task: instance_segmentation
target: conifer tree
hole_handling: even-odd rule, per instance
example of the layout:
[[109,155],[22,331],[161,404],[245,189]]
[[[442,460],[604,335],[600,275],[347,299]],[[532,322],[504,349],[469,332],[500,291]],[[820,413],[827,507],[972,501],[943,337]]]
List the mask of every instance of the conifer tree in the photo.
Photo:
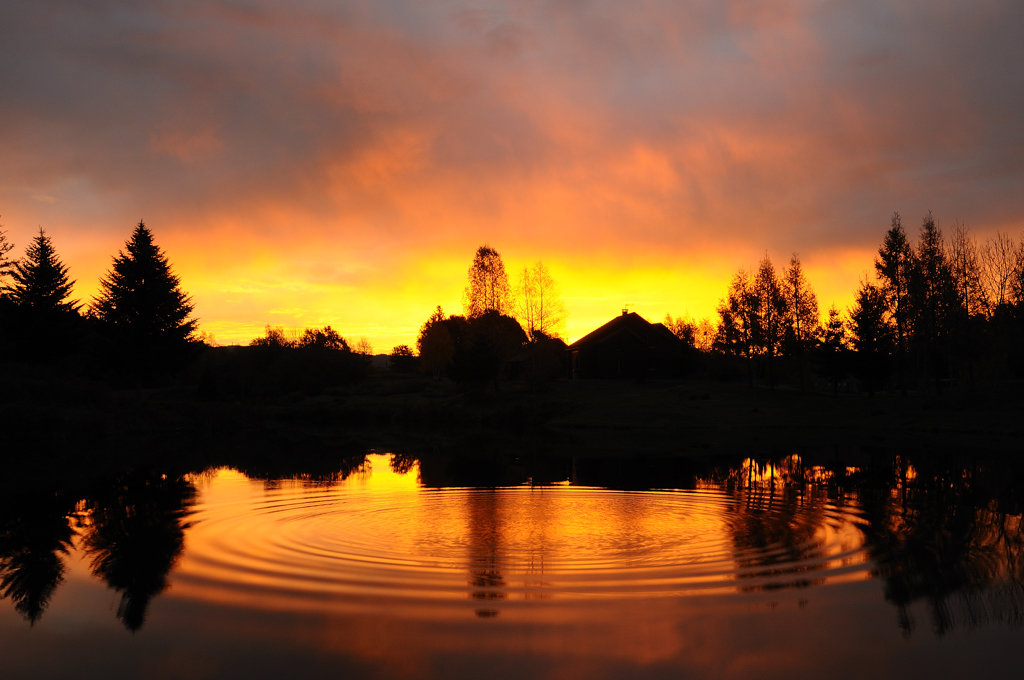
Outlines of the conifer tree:
[[914,313],[913,328],[913,339],[917,347],[923,377],[934,379],[936,390],[941,386],[937,369],[944,346],[951,361],[951,320],[956,294],[952,271],[944,246],[941,231],[930,211],[924,219],[920,229],[919,238],[915,254],[917,265],[910,280],[909,293]]
[[847,362],[848,343],[846,323],[840,312],[833,303],[828,313],[828,319],[822,331],[822,339],[817,351],[822,371],[832,382],[834,399],[838,396],[838,382],[846,377],[847,369]]
[[815,293],[805,278],[798,255],[793,253],[789,266],[784,272],[781,283],[783,288],[787,311],[785,342],[788,354],[796,356],[799,365],[800,381],[800,389],[804,390],[804,354],[812,348],[819,329],[818,304]]
[[895,348],[899,386],[902,394],[906,396],[906,366],[908,346],[912,324],[910,286],[916,270],[917,262],[912,248],[903,229],[899,213],[895,212],[892,217],[890,230],[886,233],[885,238],[874,264],[887,303],[888,315],[892,319],[895,332]]
[[188,318],[194,309],[190,298],[180,288],[180,280],[172,271],[166,255],[154,242],[150,231],[141,220],[123,250],[114,258],[112,268],[100,282],[101,294],[93,300],[92,311],[97,318],[123,340],[130,342],[138,349],[152,349],[158,346],[169,348],[182,345],[191,339],[198,321]]
[[758,309],[760,314],[759,334],[755,336],[762,353],[766,357],[769,385],[773,390],[775,381],[774,366],[774,359],[780,352],[785,335],[787,306],[785,296],[774,267],[766,253],[760,264],[754,282],[754,290],[759,299]]
[[719,317],[718,329],[713,348],[724,353],[746,358],[750,386],[754,388],[754,357],[758,350],[756,341],[760,334],[760,299],[747,272],[741,269],[731,281],[726,298],[720,301],[717,310]]
[[74,282],[68,278],[68,267],[61,262],[44,230],[40,229],[39,235],[30,242],[23,258],[12,263],[9,269],[10,284],[4,288],[4,330],[13,347],[27,356],[45,358],[61,353],[70,347],[80,304],[69,299]]
[[25,257],[21,260],[14,262],[10,270],[11,284],[6,290],[11,301],[17,307],[26,311],[30,310],[37,316],[76,312],[80,306],[78,302],[68,300],[74,283],[68,276],[68,267],[61,262],[44,230],[40,229],[39,234],[26,249]]
[[884,291],[878,286],[866,280],[861,283],[856,295],[855,305],[849,313],[853,334],[852,343],[857,353],[858,372],[868,388],[869,394],[873,397],[877,386],[888,375],[889,361],[893,347],[893,330],[886,318],[886,303]]

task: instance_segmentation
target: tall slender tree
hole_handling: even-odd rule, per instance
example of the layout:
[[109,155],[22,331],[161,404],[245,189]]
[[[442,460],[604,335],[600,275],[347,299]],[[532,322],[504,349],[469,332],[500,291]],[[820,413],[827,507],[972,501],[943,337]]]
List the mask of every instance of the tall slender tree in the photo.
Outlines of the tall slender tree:
[[179,278],[173,273],[167,257],[154,242],[151,232],[141,220],[121,252],[114,258],[112,268],[100,282],[101,293],[92,302],[92,313],[122,339],[143,350],[168,349],[183,345],[191,340],[198,321],[189,318],[194,308],[189,296],[181,290]]
[[894,212],[891,221],[891,227],[887,232],[874,264],[886,302],[887,312],[893,323],[895,339],[896,366],[901,393],[905,396],[907,391],[906,376],[906,367],[912,317],[910,291],[910,284],[916,265],[916,258],[902,226],[899,212]]
[[914,316],[914,329],[913,340],[917,346],[921,369],[925,379],[934,378],[936,390],[941,386],[936,370],[943,362],[939,361],[944,350],[952,360],[951,335],[951,319],[956,297],[954,280],[939,227],[930,211],[923,220],[915,253],[917,265],[913,270],[909,290]]
[[979,248],[968,227],[960,222],[955,222],[950,234],[948,258],[955,295],[955,301],[959,308],[960,313],[970,318],[988,315],[991,305],[983,280],[983,273]]
[[512,295],[515,318],[519,321],[530,339],[534,339],[536,332],[551,337],[561,337],[565,332],[566,310],[555,282],[548,268],[539,260],[535,265],[523,269],[517,281]]
[[967,361],[969,387],[974,390],[974,361],[983,326],[991,312],[992,306],[985,289],[979,249],[967,226],[957,221],[952,228],[948,246],[948,259],[952,277],[953,298],[947,321],[951,338],[952,357]]
[[758,308],[760,320],[758,326],[759,333],[756,342],[767,361],[767,369],[770,387],[774,388],[775,378],[774,360],[781,352],[785,335],[787,308],[785,296],[774,267],[766,253],[759,266],[753,287],[759,300]]
[[720,301],[717,309],[719,321],[714,347],[723,353],[746,358],[750,386],[754,388],[754,359],[757,353],[756,339],[760,333],[759,298],[747,272],[741,269],[731,281],[726,298]]
[[804,366],[806,353],[812,349],[820,327],[818,305],[816,295],[804,275],[798,254],[793,253],[788,268],[784,271],[781,283],[787,310],[786,319],[785,341],[787,353],[796,357],[799,366],[800,388],[805,389]]
[[465,315],[469,318],[480,316],[489,311],[495,311],[503,315],[509,314],[512,310],[509,282],[502,259],[498,251],[486,244],[477,249],[472,265],[468,271],[468,284],[464,292],[463,303]]

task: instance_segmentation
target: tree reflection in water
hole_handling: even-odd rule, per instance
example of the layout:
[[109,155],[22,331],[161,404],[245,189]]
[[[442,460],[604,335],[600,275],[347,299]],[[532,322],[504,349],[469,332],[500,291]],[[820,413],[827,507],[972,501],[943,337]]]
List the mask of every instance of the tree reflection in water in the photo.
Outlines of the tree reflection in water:
[[765,587],[804,587],[822,581],[811,577],[819,567],[811,561],[822,556],[817,541],[820,530],[825,521],[824,506],[826,499],[823,494],[788,488],[781,489],[753,490],[736,501],[730,527],[741,578],[752,578],[786,576],[787,580]]
[[183,551],[185,520],[196,491],[191,484],[180,478],[127,476],[85,503],[90,515],[90,527],[83,542],[86,554],[90,556],[93,573],[122,595],[116,615],[130,631],[137,631],[142,627],[150,600],[167,588],[167,575]]
[[5,495],[0,510],[0,591],[4,597],[11,599],[16,610],[34,625],[42,615],[58,585],[64,581],[65,564],[64,559],[68,552],[75,532],[69,518],[74,507],[55,495],[38,495],[15,497]]
[[[883,581],[885,598],[897,607],[897,622],[908,634],[915,629],[914,609],[923,604],[935,633],[990,623],[1024,624],[1024,528],[1021,524],[1020,471],[1011,463],[987,464],[922,457],[876,455],[864,469],[806,464],[799,456],[760,460],[713,461],[702,471],[691,461],[546,460],[543,478],[556,480],[561,469],[590,484],[611,487],[625,466],[630,489],[706,486],[735,491],[725,511],[737,572],[737,587],[742,590],[813,585],[821,580],[820,564],[828,560],[822,539],[835,512],[845,507],[858,515],[864,543],[861,555],[871,563],[871,575]],[[167,588],[167,576],[183,551],[186,522],[196,491],[184,477],[137,473],[119,477],[109,484],[72,492],[66,486],[50,493],[9,491],[0,495],[0,592],[31,625],[39,620],[65,576],[66,559],[77,533],[94,575],[121,594],[116,616],[132,632],[142,628],[150,601]],[[390,460],[394,471],[405,473],[418,466],[421,484],[428,487],[478,487],[481,492],[466,494],[468,538],[466,561],[470,597],[487,605],[476,612],[481,618],[498,615],[494,606],[507,597],[505,541],[509,511],[495,486],[520,483],[535,476],[521,461],[492,456],[463,463],[462,459],[431,460],[411,455],[397,455]],[[334,461],[332,471],[318,469],[290,477],[329,485],[355,474],[369,474],[364,454]],[[249,472],[272,483],[275,473],[262,469]]]
[[910,606],[918,600],[927,603],[933,631],[940,635],[960,626],[972,627],[996,621],[1014,625],[1024,624],[1024,536],[1016,491],[1000,471],[974,465],[952,468],[929,466],[917,469],[903,457],[896,457],[891,483],[862,494],[866,511],[868,547],[878,566],[873,575],[885,580],[885,597],[898,608],[898,624],[909,634],[916,627]]
[[[478,600],[493,601],[505,599],[508,595],[504,590],[506,584],[501,569],[501,558],[502,526],[499,495],[492,489],[485,493],[468,496],[469,527],[469,582],[473,589],[471,597]],[[481,608],[475,612],[482,618],[495,617],[498,611],[490,608]]]
[[737,500],[731,527],[741,578],[785,575],[790,578],[760,588],[812,585],[813,579],[792,579],[793,574],[814,568],[815,538],[828,520],[825,505],[851,503],[863,513],[864,550],[875,565],[871,575],[884,581],[886,599],[898,608],[898,625],[909,635],[916,627],[911,607],[918,602],[926,604],[934,633],[941,635],[959,626],[970,627],[999,622],[1014,626],[1024,623],[1024,530],[1018,494],[1020,487],[1010,466],[944,461],[921,456],[917,468],[904,455],[873,461],[872,469],[848,477],[846,467],[806,466],[798,455],[778,459],[756,460],[748,459],[709,480],[712,485],[724,485],[745,490]]

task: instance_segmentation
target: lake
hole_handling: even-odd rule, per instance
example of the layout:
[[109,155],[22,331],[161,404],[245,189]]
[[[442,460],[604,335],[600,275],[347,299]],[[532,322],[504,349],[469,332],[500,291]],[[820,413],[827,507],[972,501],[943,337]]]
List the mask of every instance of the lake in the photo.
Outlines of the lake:
[[7,493],[0,507],[0,678],[523,677],[556,678],[801,677],[1016,677],[1024,656],[1024,535],[1021,521],[1019,473],[998,464],[882,455],[851,465],[796,456],[707,462],[567,459],[545,467],[516,461],[499,466],[405,455],[373,453],[340,461],[332,471],[278,476],[224,466],[172,475],[150,471],[123,472],[87,487],[21,488]]

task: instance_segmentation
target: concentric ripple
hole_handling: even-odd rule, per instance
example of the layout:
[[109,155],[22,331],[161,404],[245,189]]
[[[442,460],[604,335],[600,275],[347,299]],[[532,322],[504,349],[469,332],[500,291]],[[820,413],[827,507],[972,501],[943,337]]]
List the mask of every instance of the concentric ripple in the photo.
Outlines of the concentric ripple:
[[826,500],[771,498],[714,491],[628,492],[566,486],[439,490],[420,488],[412,477],[390,473],[385,456],[378,456],[372,472],[333,487],[312,487],[295,480],[269,488],[224,470],[211,481],[191,521],[186,552],[174,578],[177,592],[212,599],[243,600],[269,606],[271,602],[343,603],[376,607],[396,604],[497,603],[653,597],[798,586],[866,577],[867,567],[857,507],[834,505]]

